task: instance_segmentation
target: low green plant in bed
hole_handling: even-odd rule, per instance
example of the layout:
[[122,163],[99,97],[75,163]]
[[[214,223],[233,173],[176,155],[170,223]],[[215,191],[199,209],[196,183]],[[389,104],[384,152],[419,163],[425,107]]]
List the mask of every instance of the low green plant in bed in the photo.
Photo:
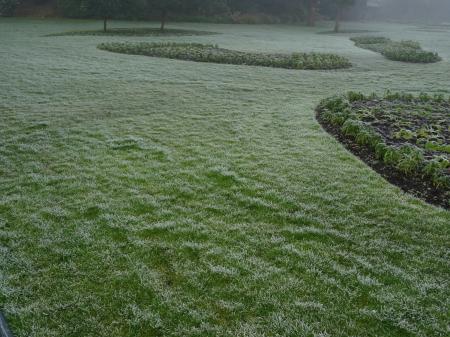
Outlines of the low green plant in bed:
[[388,59],[398,61],[416,63],[433,63],[441,61],[441,57],[437,53],[423,50],[418,42],[412,41],[404,41],[396,42],[384,37],[370,36],[364,36],[360,37],[354,37],[350,39],[359,47],[383,54]]
[[322,31],[317,33],[318,34],[332,35],[347,34],[363,34],[374,33],[375,31],[363,29],[349,29],[345,30],[341,30],[338,32],[333,31],[335,30]]
[[351,66],[350,62],[347,58],[333,54],[315,53],[274,54],[251,52],[246,52],[231,50],[220,48],[216,45],[209,45],[193,43],[103,43],[98,46],[98,49],[119,53],[185,60],[199,62],[259,66],[292,69],[317,70],[329,70],[334,69],[347,68]]
[[218,34],[214,32],[199,31],[195,30],[172,29],[168,29],[162,30],[159,28],[113,28],[106,31],[102,30],[71,31],[59,33],[51,34],[46,36],[190,36],[211,35]]
[[373,154],[377,160],[405,175],[422,179],[429,182],[436,188],[445,191],[448,203],[450,195],[450,100],[440,96],[430,96],[424,93],[417,97],[409,94],[387,93],[383,98],[375,95],[366,96],[359,93],[350,92],[346,95],[323,100],[318,109],[321,120],[326,124],[335,128],[344,137],[349,138],[360,146],[368,148]]

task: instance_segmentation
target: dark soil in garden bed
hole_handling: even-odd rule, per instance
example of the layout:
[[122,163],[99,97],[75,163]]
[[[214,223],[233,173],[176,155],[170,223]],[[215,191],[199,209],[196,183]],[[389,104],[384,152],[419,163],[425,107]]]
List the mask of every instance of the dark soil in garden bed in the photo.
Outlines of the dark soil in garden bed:
[[444,101],[437,103],[416,101],[412,102],[404,102],[400,100],[384,100],[376,99],[352,102],[352,110],[355,110],[366,113],[362,120],[373,128],[378,134],[382,135],[386,143],[393,146],[400,146],[407,143],[421,148],[425,151],[424,155],[427,159],[431,159],[439,155],[450,153],[450,147],[448,144],[450,140],[450,101]]
[[450,205],[447,199],[448,191],[434,186],[431,182],[423,179],[419,174],[415,175],[406,175],[394,167],[388,165],[377,159],[374,152],[365,146],[361,146],[355,141],[343,134],[340,127],[330,124],[322,118],[320,108],[316,112],[316,117],[321,126],[330,134],[336,138],[341,143],[351,152],[358,157],[383,177],[389,182],[399,187],[404,191],[413,195],[431,204],[442,207],[446,209],[450,209]]

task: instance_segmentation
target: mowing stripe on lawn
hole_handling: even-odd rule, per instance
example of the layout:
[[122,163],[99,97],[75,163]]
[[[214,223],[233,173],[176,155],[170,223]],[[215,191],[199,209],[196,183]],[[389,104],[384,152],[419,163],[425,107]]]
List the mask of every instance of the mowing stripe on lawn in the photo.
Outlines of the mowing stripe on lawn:
[[0,313],[0,337],[13,337],[13,336],[9,328],[5,318],[1,312]]

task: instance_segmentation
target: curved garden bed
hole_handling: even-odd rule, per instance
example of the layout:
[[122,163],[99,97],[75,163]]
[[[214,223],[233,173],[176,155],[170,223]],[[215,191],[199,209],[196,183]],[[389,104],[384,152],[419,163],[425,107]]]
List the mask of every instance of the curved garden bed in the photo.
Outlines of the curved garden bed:
[[398,94],[387,93],[383,98],[375,95],[365,96],[359,93],[350,92],[346,95],[324,99],[317,108],[317,119],[327,131],[333,135],[350,150],[392,183],[413,194],[431,203],[449,209],[450,205],[450,99],[439,96]]
[[376,31],[363,29],[350,29],[344,30],[346,29],[342,29],[337,32],[333,30],[323,31],[317,32],[316,34],[335,35],[354,34],[363,34],[376,33]]
[[370,36],[362,36],[360,37],[354,37],[350,39],[354,42],[357,47],[358,47],[380,53],[388,59],[396,61],[415,63],[433,63],[441,61],[441,57],[437,53],[423,50],[418,42],[412,41],[406,41],[396,42],[384,37]]
[[214,32],[199,31],[193,30],[171,29],[166,29],[162,31],[160,28],[113,28],[106,31],[102,30],[72,31],[50,34],[46,36],[190,36],[211,35],[218,34]]
[[351,63],[347,58],[333,54],[311,53],[275,54],[268,54],[262,53],[237,51],[220,48],[216,45],[210,45],[191,43],[103,43],[98,46],[99,49],[118,53],[148,56],[191,61],[227,64],[259,66],[292,69],[315,70],[328,70],[346,68],[350,67]]

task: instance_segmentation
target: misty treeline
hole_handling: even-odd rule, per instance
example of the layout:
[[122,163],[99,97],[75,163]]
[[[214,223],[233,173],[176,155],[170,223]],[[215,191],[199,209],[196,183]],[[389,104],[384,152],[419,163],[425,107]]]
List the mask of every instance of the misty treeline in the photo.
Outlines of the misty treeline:
[[434,16],[438,18],[450,18],[450,0],[0,0],[0,15],[13,15],[17,6],[36,6],[45,5],[53,7],[59,15],[78,18],[99,18],[103,19],[105,31],[109,19],[143,19],[160,20],[163,31],[169,19],[178,19],[230,23],[282,23],[303,22],[313,27],[318,19],[335,19],[335,31],[339,31],[341,18],[362,19],[368,16],[375,19],[424,18]]
[[8,3],[9,10],[20,3],[25,3],[29,5],[53,4],[60,14],[69,17],[78,17],[82,18],[95,17],[104,19],[104,29],[107,30],[107,20],[111,18],[126,18],[130,19],[157,18],[161,21],[161,29],[163,30],[167,21],[170,17],[177,16],[204,18],[211,18],[248,23],[286,22],[306,22],[310,25],[314,25],[318,17],[333,17],[337,19],[336,29],[339,29],[339,22],[345,9],[356,4],[366,3],[368,0],[0,0],[0,2]]
[[448,24],[450,21],[450,0],[372,0],[379,5],[374,14],[376,19],[403,21],[415,21],[440,23],[444,23]]

